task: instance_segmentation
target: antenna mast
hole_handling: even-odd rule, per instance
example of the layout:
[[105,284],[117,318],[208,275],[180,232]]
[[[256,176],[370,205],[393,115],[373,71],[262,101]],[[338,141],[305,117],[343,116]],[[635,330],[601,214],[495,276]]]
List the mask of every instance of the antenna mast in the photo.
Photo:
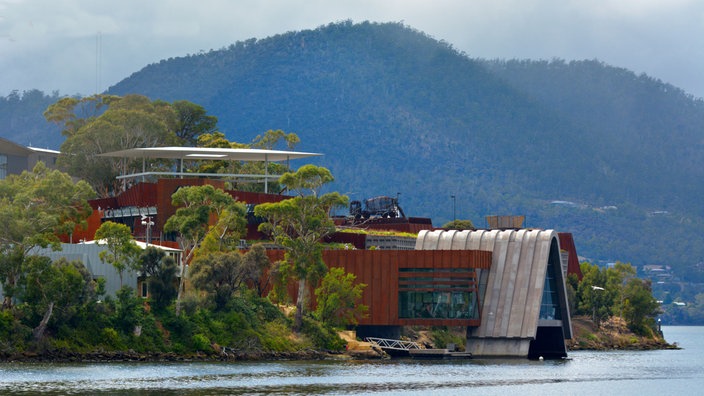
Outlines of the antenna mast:
[[96,95],[100,93],[101,80],[102,58],[102,33],[99,31],[96,36],[96,60],[95,58],[96,70],[95,93]]

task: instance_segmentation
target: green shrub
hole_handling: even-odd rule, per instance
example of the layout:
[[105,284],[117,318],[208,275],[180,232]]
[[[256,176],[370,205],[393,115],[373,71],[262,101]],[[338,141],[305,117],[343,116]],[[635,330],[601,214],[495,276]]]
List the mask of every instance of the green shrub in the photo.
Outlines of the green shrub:
[[141,328],[141,334],[133,338],[133,343],[132,348],[140,352],[146,352],[165,351],[165,342],[163,334],[157,326],[155,317],[152,315],[147,315],[142,319]]
[[0,339],[5,340],[9,339],[11,334],[13,333],[13,329],[15,325],[15,319],[10,310],[0,310]]
[[244,330],[252,328],[251,324],[243,314],[239,312],[230,312],[224,317],[224,321],[231,332],[235,332]]
[[184,314],[191,316],[197,312],[198,308],[202,304],[200,300],[197,296],[190,294],[186,294],[181,302],[181,309]]
[[194,350],[204,352],[212,352],[212,348],[211,343],[207,336],[200,334],[195,334],[192,338],[192,346]]
[[56,339],[66,340],[70,345],[70,350],[75,351],[88,351],[94,349],[93,347],[96,345],[95,336],[81,327],[77,328],[64,324],[58,326],[58,328],[54,337]]
[[451,332],[447,327],[433,327],[431,330],[431,335],[433,342],[437,348],[447,348],[448,344],[455,344],[456,347],[463,351],[466,340],[465,337],[459,334]]
[[51,349],[54,351],[60,351],[67,352],[69,351],[74,352],[76,351],[73,347],[72,343],[68,340],[60,339],[51,339],[50,342]]
[[259,321],[263,323],[266,322],[270,322],[283,319],[284,321],[286,318],[285,316],[281,311],[276,305],[266,298],[262,298],[253,293],[249,293],[246,298],[254,308],[254,311],[257,316]]
[[255,312],[255,305],[253,304],[247,299],[237,296],[239,297],[233,297],[228,303],[226,307],[226,312],[235,312],[239,313],[245,317],[248,322],[254,326],[258,322],[258,318]]
[[0,351],[13,352],[20,352],[25,351],[32,337],[32,329],[16,319],[10,310],[0,310]]
[[302,332],[311,340],[315,348],[336,351],[344,350],[345,346],[345,341],[338,336],[337,332],[308,317],[304,317],[303,320]]
[[113,327],[119,329],[123,334],[128,335],[134,331],[135,326],[139,325],[145,313],[142,304],[142,300],[136,296],[133,289],[128,286],[124,286],[116,292],[117,299],[115,312],[112,319]]
[[595,334],[594,333],[590,333],[585,336],[585,338],[588,340],[594,342],[600,342],[600,341],[599,337]]
[[291,335],[291,330],[289,324],[282,320],[278,320],[276,321],[267,323],[263,326],[262,335],[260,338],[263,348],[269,351],[283,352],[290,351],[295,351],[301,349],[301,346],[292,340]]
[[120,336],[116,330],[108,327],[101,330],[100,334],[101,336],[101,344],[108,348],[113,349],[122,349],[123,346],[121,341]]
[[182,344],[178,342],[174,342],[171,346],[171,351],[177,354],[182,354],[186,352],[187,350],[187,348]]
[[174,343],[178,342],[182,344],[187,344],[195,332],[195,326],[186,315],[176,316],[170,311],[159,317],[160,320],[163,326],[170,334],[170,338]]

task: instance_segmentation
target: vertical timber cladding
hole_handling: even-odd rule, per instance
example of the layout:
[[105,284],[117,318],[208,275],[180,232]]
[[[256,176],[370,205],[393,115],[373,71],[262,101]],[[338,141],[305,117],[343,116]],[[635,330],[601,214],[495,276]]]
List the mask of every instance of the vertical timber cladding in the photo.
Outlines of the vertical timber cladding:
[[[341,267],[356,276],[356,282],[366,284],[361,303],[369,307],[368,316],[359,320],[359,325],[436,325],[459,326],[478,326],[481,320],[479,309],[481,301],[473,300],[477,307],[476,315],[461,315],[450,312],[450,308],[460,306],[468,302],[460,300],[463,295],[478,299],[478,289],[477,269],[488,269],[491,264],[492,253],[487,251],[469,250],[415,250],[411,251],[393,250],[328,250],[323,252],[323,258],[328,267]],[[400,287],[408,294],[418,293],[418,308],[428,308],[428,315],[416,314],[406,306],[405,317],[400,318],[399,295]],[[421,306],[423,297],[428,300],[425,307]]]

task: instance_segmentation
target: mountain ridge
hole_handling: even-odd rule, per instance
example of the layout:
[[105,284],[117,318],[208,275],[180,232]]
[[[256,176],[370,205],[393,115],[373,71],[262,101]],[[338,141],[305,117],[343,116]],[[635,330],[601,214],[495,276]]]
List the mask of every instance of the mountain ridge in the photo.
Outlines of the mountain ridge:
[[[303,141],[298,149],[326,154],[316,162],[331,169],[337,180],[334,187],[354,199],[400,193],[400,202],[407,214],[432,218],[437,226],[453,218],[468,218],[481,228],[485,214],[526,214],[526,226],[573,232],[579,253],[594,259],[627,261],[639,265],[660,261],[684,267],[704,260],[704,244],[696,232],[703,224],[704,210],[695,203],[703,188],[696,183],[704,174],[704,155],[700,154],[704,127],[704,102],[667,83],[595,61],[534,61],[473,59],[445,43],[400,23],[344,22],[307,30],[238,42],[220,50],[159,61],[133,74],[107,90],[112,94],[136,93],[169,101],[185,99],[204,106],[231,140],[245,142],[271,128],[297,133]],[[574,206],[556,204],[552,201],[575,202]]]

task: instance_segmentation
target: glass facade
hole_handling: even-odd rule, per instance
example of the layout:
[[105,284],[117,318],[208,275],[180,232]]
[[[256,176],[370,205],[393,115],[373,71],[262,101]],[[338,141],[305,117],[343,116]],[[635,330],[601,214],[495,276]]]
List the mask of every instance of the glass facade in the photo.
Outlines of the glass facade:
[[558,297],[554,266],[549,263],[547,267],[546,275],[542,298],[539,318],[549,320],[561,320],[560,305]]
[[400,268],[399,273],[399,318],[408,319],[426,318],[431,319],[479,319],[476,276],[473,269],[454,269]]

